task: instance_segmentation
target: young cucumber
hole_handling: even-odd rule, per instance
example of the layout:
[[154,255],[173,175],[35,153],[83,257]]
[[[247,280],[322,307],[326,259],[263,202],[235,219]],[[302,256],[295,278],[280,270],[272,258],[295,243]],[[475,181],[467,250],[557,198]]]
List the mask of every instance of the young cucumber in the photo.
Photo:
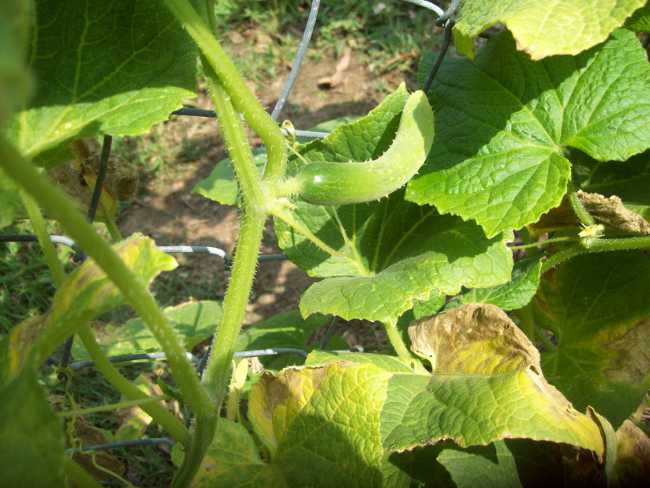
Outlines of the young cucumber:
[[418,171],[423,164],[432,144],[434,132],[434,120],[431,107],[423,91],[416,91],[407,99],[394,140],[389,148],[377,159],[364,162],[337,163],[333,162],[317,162],[303,166],[291,184],[301,198],[310,203],[324,205],[340,205],[366,202],[379,199],[390,194],[405,185]]

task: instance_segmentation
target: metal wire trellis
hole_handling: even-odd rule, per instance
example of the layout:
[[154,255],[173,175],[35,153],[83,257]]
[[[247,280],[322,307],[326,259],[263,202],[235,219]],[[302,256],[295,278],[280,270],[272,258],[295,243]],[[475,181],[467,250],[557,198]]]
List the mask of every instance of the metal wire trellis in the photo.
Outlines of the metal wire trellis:
[[[306,24],[292,64],[291,70],[271,113],[272,119],[277,120],[285,105],[298,76],[317,21],[320,0],[312,0]],[[427,93],[450,47],[455,15],[461,0],[452,0],[446,11],[434,3],[426,0],[402,0],[430,10],[437,16],[436,24],[444,27],[443,42],[437,57],[428,74],[423,88]],[[100,159],[100,164],[87,215],[89,221],[94,222],[100,200],[102,190],[108,171],[108,163],[112,147],[112,136],[104,135]],[[162,437],[101,444],[65,450],[67,454],[120,448],[124,447],[161,444],[174,445],[173,439]],[[211,255],[222,258],[227,268],[232,258],[224,249],[212,246],[185,244],[169,245],[157,246],[161,251],[169,253],[194,253]],[[306,357],[308,353],[302,349],[291,347],[277,347],[260,350],[242,351],[235,354],[236,358],[246,358],[287,354],[295,354]],[[161,352],[109,356],[110,361],[116,363],[147,360],[152,361],[165,360],[165,354]],[[84,360],[70,363],[71,359],[72,337],[66,341],[61,366],[76,370],[92,366],[94,361]],[[170,115],[216,118],[215,111],[191,107],[184,107],[175,111]],[[50,240],[54,243],[74,249],[81,262],[86,258],[83,252],[70,237],[60,235],[51,235]],[[0,235],[0,242],[37,242],[36,236],[27,234]],[[326,132],[303,130],[295,130],[291,132],[298,137],[310,139],[323,138],[327,136]],[[258,257],[261,262],[277,261],[287,259],[284,254],[263,254]],[[209,350],[201,359],[187,352],[189,358],[198,365],[199,375]],[[288,136],[288,131],[283,129],[284,134]]]

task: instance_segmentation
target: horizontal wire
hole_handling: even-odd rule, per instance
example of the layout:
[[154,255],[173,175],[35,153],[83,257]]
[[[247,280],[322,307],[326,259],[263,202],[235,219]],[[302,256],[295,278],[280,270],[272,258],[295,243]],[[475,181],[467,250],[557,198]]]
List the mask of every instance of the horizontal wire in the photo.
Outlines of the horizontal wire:
[[[228,262],[231,259],[225,250],[217,247],[201,245],[192,245],[181,244],[175,245],[156,246],[158,249],[166,253],[172,254],[181,253],[191,253],[208,254],[220,257]],[[24,234],[0,235],[0,242],[37,242],[36,235]],[[76,250],[79,248],[72,239],[66,236],[58,235],[51,235],[50,240],[54,243],[66,246]],[[287,258],[284,254],[278,253],[260,254],[259,259],[262,262],[287,260]]]
[[126,447],[167,444],[166,445],[172,446],[176,443],[170,438],[163,437],[161,438],[157,438],[139,439],[93,445],[79,448],[69,448],[65,450],[65,454],[70,455],[79,453],[115,449]]
[[[213,110],[209,110],[189,107],[183,107],[183,108],[173,112],[172,115],[185,116],[190,116],[210,118],[216,118],[216,114]],[[283,128],[282,131],[285,136],[290,132],[298,137],[309,139],[321,139],[330,134],[328,132],[307,130],[288,130]]]
[[[272,356],[284,354],[296,354],[306,358],[308,354],[304,349],[289,347],[277,347],[257,350],[241,351],[235,353],[235,358],[246,358]],[[111,363],[118,363],[145,360],[166,360],[166,356],[164,352],[153,352],[149,353],[139,353],[115,355],[108,358]],[[95,365],[93,360],[80,360],[71,363],[69,367],[73,370],[78,370]],[[199,360],[192,354],[186,351],[186,357],[191,361],[196,363]]]

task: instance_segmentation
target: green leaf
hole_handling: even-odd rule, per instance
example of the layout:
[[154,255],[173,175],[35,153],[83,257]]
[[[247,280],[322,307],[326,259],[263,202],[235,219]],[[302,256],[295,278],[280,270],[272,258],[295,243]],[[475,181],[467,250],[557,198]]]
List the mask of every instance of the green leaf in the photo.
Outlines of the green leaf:
[[450,442],[442,442],[436,445],[405,452],[392,454],[390,460],[412,476],[416,480],[436,488],[471,488],[479,486],[483,488],[520,488],[536,486],[542,482],[547,486],[571,486],[566,484],[568,476],[561,456],[566,448],[557,444],[516,439],[496,442],[486,446],[477,446],[469,448],[461,448]]
[[263,461],[259,455],[257,446],[252,436],[244,426],[224,418],[220,418],[215,436],[208,450],[192,483],[193,487],[227,488],[228,487],[237,488],[263,486],[271,488],[284,488],[288,486],[284,480],[281,473],[273,466]]
[[[26,320],[12,329],[8,338],[9,345],[8,356],[0,361],[10,375],[18,373],[29,360],[28,355],[35,350],[39,355],[39,360],[44,360],[56,346],[72,335],[79,324],[85,323],[119,305],[124,302],[122,294],[92,260],[87,260],[84,264],[68,276],[55,295],[50,309],[47,314]],[[176,265],[174,258],[158,250],[154,241],[139,234],[133,234],[130,238],[115,245],[114,249],[142,283],[149,284],[160,272],[174,269]]]
[[57,486],[66,486],[63,468],[64,462],[64,442],[62,426],[50,405],[33,368],[27,366],[10,382],[0,388],[0,439],[0,468],[3,485],[15,487]]
[[650,4],[646,4],[645,6],[635,12],[633,16],[629,18],[625,24],[625,27],[636,32],[650,32]]
[[27,0],[4,0],[0,5],[0,127],[2,127],[14,110],[20,107],[28,95],[31,87],[29,74],[27,70],[25,61],[29,39],[31,1]]
[[539,286],[541,275],[541,261],[537,260],[522,261],[517,262],[513,269],[512,280],[506,284],[495,287],[489,288],[474,289],[451,301],[447,306],[448,309],[471,303],[487,303],[495,305],[504,310],[513,310],[521,308],[528,304],[532,300],[536,293]]
[[634,409],[650,386],[650,359],[646,353],[650,348],[650,260],[641,252],[618,252],[578,257],[545,275],[534,303],[534,316],[538,326],[554,332],[558,347],[542,354],[543,369],[550,382],[557,386],[579,409],[591,404],[617,427]]
[[385,486],[408,487],[408,478],[389,462],[381,443],[380,414],[386,398],[386,383],[391,374],[371,364],[357,364],[349,362],[338,362],[324,366],[286,369],[277,375],[265,373],[253,387],[249,399],[249,416],[258,437],[270,453],[272,463],[284,476],[289,486],[345,487],[350,486]]
[[[209,338],[215,331],[222,318],[222,308],[220,302],[210,301],[192,301],[175,306],[166,308],[162,311],[182,341],[186,349],[190,351],[199,343]],[[116,355],[159,351],[161,347],[141,318],[134,318],[121,325],[108,325],[102,329],[97,338],[99,343],[106,354],[111,356]],[[88,355],[81,343],[75,342],[73,353],[75,359],[89,359]]]
[[270,453],[271,463],[281,471],[290,486],[350,486],[349,479],[363,479],[366,486],[408,486],[408,480],[389,455],[390,451],[403,451],[452,439],[462,447],[480,446],[503,439],[520,438],[566,444],[590,450],[602,458],[604,447],[599,426],[588,416],[575,411],[564,397],[545,381],[540,372],[539,353],[503,312],[491,305],[471,305],[445,313],[411,328],[414,351],[432,362],[432,374],[407,370],[398,362],[364,354],[341,354],[341,361],[333,362],[331,356],[314,352],[311,361],[324,360],[325,365],[286,369],[277,374],[265,373],[253,387],[249,401],[249,417],[257,435]]
[[[231,159],[224,159],[217,164],[215,168],[208,177],[198,182],[192,190],[192,192],[223,205],[237,205],[239,196],[239,188],[236,180]],[[254,161],[261,173],[267,161],[267,156],[265,151],[254,153]]]
[[[427,301],[434,294],[456,294],[462,286],[483,287],[504,283],[509,279],[512,265],[511,253],[505,246],[509,233],[489,240],[477,225],[449,216],[441,216],[431,207],[420,206],[404,201],[402,191],[397,191],[387,198],[371,203],[333,207],[317,206],[296,200],[289,217],[314,235],[320,242],[276,219],[276,231],[280,245],[290,258],[310,275],[329,278],[310,287],[303,296],[300,307],[304,316],[315,313],[334,314],[347,319],[364,319],[373,321],[392,322],[418,302]],[[368,160],[381,153],[390,143],[407,96],[404,88],[399,88],[367,116],[348,125],[340,126],[326,138],[303,146],[299,152],[310,161],[327,161]],[[294,159],[293,165],[301,164]]]
[[607,43],[574,57],[554,57],[537,62],[516,51],[513,39],[507,32],[491,40],[474,62],[462,59],[448,61],[441,69],[430,92],[436,115],[436,138],[422,173],[408,184],[406,199],[422,204],[433,204],[441,212],[476,220],[491,237],[503,230],[521,227],[538,219],[543,213],[560,204],[570,176],[571,162],[566,158],[567,148],[580,149],[599,161],[624,160],[650,147],[650,126],[644,122],[650,115],[650,68],[644,51],[633,33],[621,30],[614,33]]
[[576,54],[606,40],[609,35],[617,28],[636,10],[644,4],[646,0],[560,0],[548,3],[525,0],[516,0],[492,2],[481,0],[465,0],[460,9],[454,31],[456,44],[459,50],[469,56],[473,56],[473,40],[483,31],[499,23],[505,24],[513,34],[519,48],[528,52],[533,60],[560,54]]
[[608,196],[616,195],[623,200],[625,207],[637,213],[647,220],[650,220],[650,193],[648,189],[650,185],[650,154],[645,153],[630,159],[624,164],[614,162],[593,165],[591,169],[591,175],[582,186],[583,191],[594,192]]
[[144,134],[155,124],[167,120],[170,112],[181,107],[183,99],[194,96],[196,57],[193,44],[171,14],[156,0],[91,2],[84,0],[36,0],[36,25],[32,40],[31,67],[37,83],[37,90],[32,100],[13,120],[9,128],[10,137],[25,156],[32,158],[73,138],[109,134],[117,136]]
[[546,382],[541,373],[538,351],[503,311],[492,305],[466,305],[414,325],[409,330],[413,352],[431,362],[432,375],[396,374],[388,381],[387,400],[382,412],[382,434],[384,446],[391,451],[400,451],[448,439],[463,447],[486,444],[506,438],[523,438],[564,443],[595,451],[601,457],[603,453],[603,443],[599,427],[589,417],[576,411],[560,392]]
[[[308,343],[313,334],[331,321],[331,318],[320,315],[315,315],[304,320],[296,309],[288,312],[280,313],[270,318],[245,328],[238,337],[235,348],[236,351],[255,350],[279,347],[297,348],[308,352],[313,350],[315,346]],[[263,365],[268,369],[281,369],[286,366],[303,363],[303,357],[296,355],[284,354],[276,357],[260,358]],[[340,338],[334,338],[327,343],[326,348],[334,348],[343,349],[347,348],[347,344]]]

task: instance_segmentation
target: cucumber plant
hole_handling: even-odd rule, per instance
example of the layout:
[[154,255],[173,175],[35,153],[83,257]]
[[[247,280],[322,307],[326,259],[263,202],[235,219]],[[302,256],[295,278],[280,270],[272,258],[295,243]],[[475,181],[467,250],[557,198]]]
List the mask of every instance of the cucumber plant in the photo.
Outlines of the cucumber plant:
[[[0,225],[7,226],[26,210],[57,287],[49,312],[19,322],[0,343],[0,464],[7,486],[100,486],[67,450],[61,417],[76,417],[94,409],[55,412],[41,383],[42,367],[68,337],[75,335],[74,355],[87,358],[125,400],[100,410],[139,406],[173,442],[177,468],[171,486],[536,486],[541,478],[556,486],[636,486],[648,477],[647,391],[650,386],[650,260],[650,68],[645,50],[650,7],[642,0],[557,1],[541,23],[538,4],[461,1],[453,33],[459,57],[445,60],[427,94],[400,86],[365,117],[337,127],[325,139],[294,145],[256,99],[214,35],[213,1],[129,0],[6,0],[0,7]],[[198,57],[209,88],[237,182],[242,226],[224,302],[191,303],[162,311],[147,288],[159,273],[173,269],[177,263],[142,234],[104,240],[48,172],[72,159],[81,139],[102,135],[125,136],[145,133],[194,94]],[[268,217],[285,254],[317,281],[305,291],[297,310],[240,333]],[[261,372],[233,361],[235,352],[247,347],[294,346],[328,322],[327,315],[382,323],[394,354],[312,350],[305,361],[265,362]],[[123,375],[108,355],[162,349],[184,411],[183,417]],[[68,274],[47,236],[43,211],[74,239],[90,259]],[[124,302],[140,317],[98,335],[93,320]],[[213,344],[201,376],[187,357],[188,350],[213,335]],[[263,140],[266,166],[260,172],[244,128],[244,121]],[[474,38],[499,21],[507,30],[479,43]],[[426,53],[420,63],[420,80],[425,80],[434,59]],[[565,26],[580,22],[585,27],[570,34]],[[201,194],[219,201],[221,196],[204,188]]]

